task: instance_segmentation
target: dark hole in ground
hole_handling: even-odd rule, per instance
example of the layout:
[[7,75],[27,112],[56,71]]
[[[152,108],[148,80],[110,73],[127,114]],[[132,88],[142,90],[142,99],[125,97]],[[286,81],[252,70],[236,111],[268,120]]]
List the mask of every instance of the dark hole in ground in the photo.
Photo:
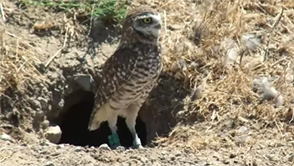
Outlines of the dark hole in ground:
[[[84,146],[88,145],[91,146],[98,146],[104,143],[109,143],[107,138],[111,133],[109,128],[107,122],[103,122],[100,127],[100,128],[94,131],[89,132],[87,128],[89,119],[94,102],[94,94],[90,92],[82,91],[77,91],[67,97],[66,102],[76,101],[76,104],[71,106],[61,115],[59,124],[62,131],[62,135],[59,143],[66,143],[74,145]],[[128,147],[132,146],[133,139],[131,134],[125,123],[125,119],[119,116],[117,124],[118,129],[118,133],[120,140],[122,146]],[[147,132],[145,123],[138,117],[137,119],[136,128],[138,135],[141,140],[143,145],[146,145]],[[81,98],[77,103],[77,97]]]

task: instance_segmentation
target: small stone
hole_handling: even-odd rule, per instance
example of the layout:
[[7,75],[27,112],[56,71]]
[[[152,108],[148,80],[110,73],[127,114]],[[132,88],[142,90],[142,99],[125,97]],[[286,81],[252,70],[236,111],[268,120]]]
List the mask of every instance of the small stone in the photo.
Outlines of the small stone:
[[163,155],[167,155],[169,153],[166,151],[162,151],[161,154]]
[[22,143],[21,146],[27,146],[27,143]]
[[56,145],[52,143],[47,140],[40,142],[40,145],[43,146],[52,146]]
[[75,152],[79,152],[83,150],[83,148],[79,146],[78,146],[75,148]]
[[223,163],[227,165],[228,164],[230,164],[230,161],[229,161],[225,159],[224,161],[223,159]]
[[276,147],[280,147],[287,146],[285,144],[281,143],[276,143]]
[[107,145],[109,144],[104,143],[106,144],[101,144],[99,147],[99,149],[110,150],[112,149]]
[[172,31],[175,31],[183,29],[185,27],[183,25],[179,25],[173,24],[175,25],[168,25],[167,28]]
[[57,105],[60,107],[58,108],[63,108],[65,103],[64,99],[60,99],[60,100]]
[[53,153],[49,154],[52,156],[57,156],[61,154],[58,152]]
[[249,137],[248,135],[244,135],[236,137],[235,136],[235,140],[237,144],[244,144],[248,141]]
[[57,124],[56,126],[52,126],[48,127],[46,131],[45,132],[45,138],[51,142],[52,143],[56,143],[54,144],[58,143],[61,137],[62,132],[59,126]]
[[150,162],[149,161],[148,158],[144,157],[141,157],[139,158],[141,162],[146,163]]
[[1,135],[0,138],[5,141],[7,141],[14,142],[13,138],[10,136],[4,133],[4,134]]
[[125,147],[121,146],[118,146],[116,149],[116,150],[123,151],[125,150]]
[[241,126],[238,131],[243,133],[243,132],[247,131],[247,127],[243,126]]
[[46,98],[38,97],[37,100],[39,101],[42,108],[47,108],[48,106],[48,100],[44,99]]
[[45,120],[41,123],[42,129],[46,130],[44,129],[47,129],[49,127],[50,123],[48,120]]
[[45,150],[42,151],[39,151],[39,154],[45,155],[49,153]]
[[227,56],[225,60],[225,64],[230,67],[232,65],[238,60],[240,49],[236,47],[232,47],[234,48],[230,48],[227,52]]
[[176,157],[181,156],[181,152],[180,151],[176,151],[175,155]]
[[61,149],[65,147],[65,145],[63,144],[59,144],[57,147],[57,149]]
[[289,155],[288,160],[290,162],[294,162],[294,154],[290,154],[292,155]]
[[255,35],[256,34],[244,34],[242,37],[242,41],[244,42],[246,47],[249,49],[253,50],[257,49],[257,48],[261,43],[261,39],[260,37]]
[[234,154],[230,154],[229,158],[230,156],[230,158],[234,158],[238,155]]
[[48,162],[43,166],[54,166],[54,164],[50,162]]
[[76,82],[77,82],[80,87],[87,91],[91,91],[91,86],[94,80],[93,79],[91,75],[76,75],[78,76],[74,76],[76,77],[74,78]]

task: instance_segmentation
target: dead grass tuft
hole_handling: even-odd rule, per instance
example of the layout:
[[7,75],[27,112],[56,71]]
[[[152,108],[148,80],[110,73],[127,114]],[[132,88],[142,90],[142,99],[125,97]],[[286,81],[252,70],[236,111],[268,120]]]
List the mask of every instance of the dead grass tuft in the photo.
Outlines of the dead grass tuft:
[[2,78],[0,84],[0,93],[3,93],[7,88],[11,87],[17,89],[23,85],[23,83],[32,78],[38,78],[42,79],[42,75],[35,67],[34,62],[40,62],[37,57],[36,53],[31,45],[27,43],[17,36],[15,35],[4,27],[1,31],[0,37],[1,39],[1,57],[0,70],[0,74]]
[[0,95],[5,95],[5,91],[10,90],[10,94],[18,91],[22,92],[26,91],[26,82],[35,79],[41,81],[46,82],[46,78],[41,74],[37,68],[37,64],[41,64],[43,62],[37,57],[41,57],[38,52],[33,45],[32,45],[22,37],[18,36],[12,31],[6,27],[6,17],[8,17],[6,13],[9,13],[13,10],[6,7],[5,3],[1,5],[2,9],[2,17],[0,21],[1,26],[0,31],[0,75]]
[[[152,6],[157,6],[161,12],[167,28],[163,33],[161,41],[164,46],[164,70],[184,80],[185,85],[191,86],[191,96],[184,101],[186,106],[184,110],[178,114],[187,120],[196,119],[195,123],[205,120],[209,129],[214,122],[220,123],[232,118],[243,123],[257,120],[261,127],[268,123],[285,121],[288,110],[292,107],[293,97],[293,68],[294,40],[293,32],[294,28],[293,1],[261,1],[257,0],[251,1],[178,1],[138,1],[134,4],[146,3]],[[158,142],[170,140],[188,141],[181,137],[184,132],[187,139],[192,135],[194,139],[202,137],[196,132],[191,133],[181,126],[174,130],[183,130],[182,134],[175,136],[171,135],[168,139],[159,138]],[[259,78],[267,78],[268,82],[263,80]]]

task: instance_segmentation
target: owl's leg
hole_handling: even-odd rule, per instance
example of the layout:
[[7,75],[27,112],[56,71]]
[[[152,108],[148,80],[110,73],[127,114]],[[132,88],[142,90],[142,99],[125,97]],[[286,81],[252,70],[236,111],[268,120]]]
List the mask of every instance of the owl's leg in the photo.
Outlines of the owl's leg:
[[114,149],[119,146],[120,146],[120,143],[119,138],[117,132],[117,128],[116,123],[117,125],[117,119],[118,115],[115,113],[114,113],[109,116],[107,122],[108,120],[108,124],[112,134],[108,136],[108,138],[109,144],[112,149]]
[[134,148],[143,148],[141,142],[140,138],[138,136],[135,128],[137,115],[141,105],[137,105],[133,104],[129,106],[127,110],[126,123],[133,137],[133,144]]

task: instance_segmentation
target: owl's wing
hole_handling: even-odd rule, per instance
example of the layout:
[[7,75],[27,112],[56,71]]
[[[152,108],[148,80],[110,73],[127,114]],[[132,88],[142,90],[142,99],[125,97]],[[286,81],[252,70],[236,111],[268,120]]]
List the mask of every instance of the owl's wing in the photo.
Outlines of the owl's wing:
[[116,50],[112,56],[108,58],[104,64],[102,74],[102,79],[99,86],[95,96],[95,100],[94,107],[92,111],[89,123],[89,127],[92,123],[93,119],[95,116],[100,107],[104,105],[107,101],[114,93],[116,91],[128,80],[129,80],[136,66],[138,58],[138,53],[134,51],[129,48],[122,48],[117,50]]

